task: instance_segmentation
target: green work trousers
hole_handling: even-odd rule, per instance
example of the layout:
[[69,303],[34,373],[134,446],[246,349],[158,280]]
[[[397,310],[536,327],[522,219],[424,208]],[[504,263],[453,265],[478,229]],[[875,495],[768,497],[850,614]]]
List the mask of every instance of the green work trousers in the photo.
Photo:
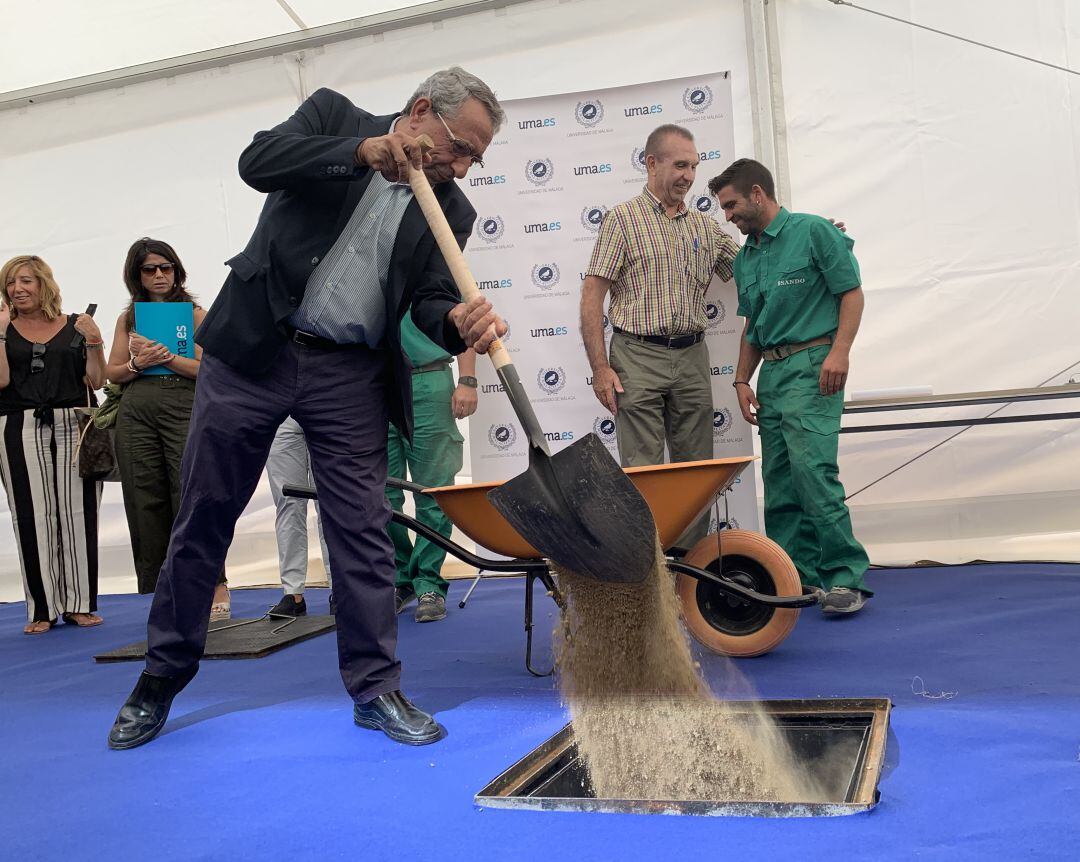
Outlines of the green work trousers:
[[764,488],[766,534],[786,551],[793,561],[804,584],[829,590],[835,587],[855,588],[869,593],[862,577],[870,564],[866,552],[853,535],[844,489],[838,477],[837,457],[843,392],[828,396],[819,394],[819,377],[822,363],[831,348],[826,345],[804,350],[782,360],[764,362],[759,376],[757,396],[760,404],[758,415]]
[[[153,593],[168,547],[172,527],[180,500],[180,465],[187,437],[195,390],[195,381],[178,375],[146,375],[137,378],[125,386],[115,423],[115,443],[139,593]],[[224,569],[217,582],[225,583]]]
[[[622,467],[664,464],[665,442],[672,463],[711,459],[713,455],[713,407],[709,355],[705,341],[678,350],[645,342],[617,333],[611,337],[610,364],[618,375],[625,391],[617,396],[616,430],[619,455]],[[690,547],[707,534],[710,515],[707,511],[679,538],[678,545]]]
[[[425,488],[452,485],[463,464],[463,439],[452,416],[451,400],[455,387],[451,367],[441,370],[416,373],[412,375],[414,428],[411,445],[392,423],[389,428],[388,451],[388,476],[414,481]],[[446,552],[423,537],[413,537],[406,528],[391,522],[388,531],[395,547],[396,587],[412,587],[418,596],[432,591],[446,597],[448,582],[440,575]],[[452,523],[432,497],[415,493],[414,498],[417,520],[447,537],[451,535]],[[395,510],[402,511],[405,497],[403,490],[387,487],[386,494]]]

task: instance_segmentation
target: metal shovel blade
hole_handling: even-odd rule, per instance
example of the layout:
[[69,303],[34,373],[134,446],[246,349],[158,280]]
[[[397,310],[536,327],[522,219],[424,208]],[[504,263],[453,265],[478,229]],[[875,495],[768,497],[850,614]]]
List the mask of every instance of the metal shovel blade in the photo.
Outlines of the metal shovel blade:
[[487,493],[491,502],[509,523],[545,557],[578,574],[613,583],[638,583],[644,580],[655,563],[656,526],[647,503],[596,435],[592,433],[552,456],[531,445],[529,470]]

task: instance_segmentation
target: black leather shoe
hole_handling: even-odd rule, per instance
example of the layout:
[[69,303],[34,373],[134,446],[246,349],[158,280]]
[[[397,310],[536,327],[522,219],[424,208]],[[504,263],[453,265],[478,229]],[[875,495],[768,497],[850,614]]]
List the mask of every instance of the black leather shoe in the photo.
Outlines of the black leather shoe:
[[173,699],[193,677],[194,673],[178,677],[158,677],[143,671],[133,690],[120,710],[108,737],[108,747],[117,750],[130,749],[148,742],[156,736],[165,724]]
[[303,595],[295,595],[286,594],[274,607],[270,609],[269,614],[276,616],[288,616],[295,617],[307,615],[307,606]]
[[417,598],[414,590],[411,586],[406,587],[395,587],[395,613],[400,614],[409,604]]
[[394,741],[411,745],[423,745],[436,742],[445,736],[445,729],[435,721],[433,717],[414,706],[400,691],[394,691],[380,696],[365,704],[354,705],[354,721],[358,726],[382,731]]

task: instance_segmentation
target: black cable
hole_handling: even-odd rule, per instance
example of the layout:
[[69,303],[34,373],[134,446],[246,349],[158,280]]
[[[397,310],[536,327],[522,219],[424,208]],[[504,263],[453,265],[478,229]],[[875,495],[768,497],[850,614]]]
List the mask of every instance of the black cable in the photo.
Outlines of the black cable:
[[984,48],[1071,74],[1080,75],[1079,71],[981,42],[949,32],[937,29],[875,10],[859,6],[846,0],[827,0],[834,5],[846,6],[914,27],[961,41],[973,45]]
[[[845,497],[845,501],[849,500],[892,475],[898,472],[933,451],[949,442],[974,427],[974,425],[968,425],[945,439],[932,446],[865,486]],[[1034,388],[1038,388],[1067,373],[1073,368],[1080,365],[1080,359],[1057,373],[1049,377]],[[982,418],[989,418],[1014,403],[1011,401],[999,406]]]

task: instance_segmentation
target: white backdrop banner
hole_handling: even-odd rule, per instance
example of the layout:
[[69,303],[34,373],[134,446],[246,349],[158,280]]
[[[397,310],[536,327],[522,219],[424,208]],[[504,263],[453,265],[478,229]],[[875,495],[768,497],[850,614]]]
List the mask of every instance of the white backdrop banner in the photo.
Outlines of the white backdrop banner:
[[[707,195],[706,182],[735,158],[730,76],[727,72],[647,84],[504,102],[508,123],[487,151],[485,170],[470,172],[466,190],[479,215],[466,252],[476,281],[511,327],[505,341],[554,453],[593,431],[616,454],[614,419],[595,398],[578,321],[580,286],[602,220],[609,207],[639,194],[646,181],[643,147],[650,130],[663,123],[681,124],[693,132],[702,162],[687,204],[716,217],[715,201]],[[707,338],[712,367],[715,456],[753,455],[753,436],[738,411],[732,383],[740,335],[734,284],[714,280],[706,293],[709,322]],[[485,361],[478,366],[482,399],[469,425],[473,481],[504,481],[527,467],[527,441],[491,366]],[[748,471],[728,499],[731,521],[744,528],[757,529],[757,508],[752,471]]]

